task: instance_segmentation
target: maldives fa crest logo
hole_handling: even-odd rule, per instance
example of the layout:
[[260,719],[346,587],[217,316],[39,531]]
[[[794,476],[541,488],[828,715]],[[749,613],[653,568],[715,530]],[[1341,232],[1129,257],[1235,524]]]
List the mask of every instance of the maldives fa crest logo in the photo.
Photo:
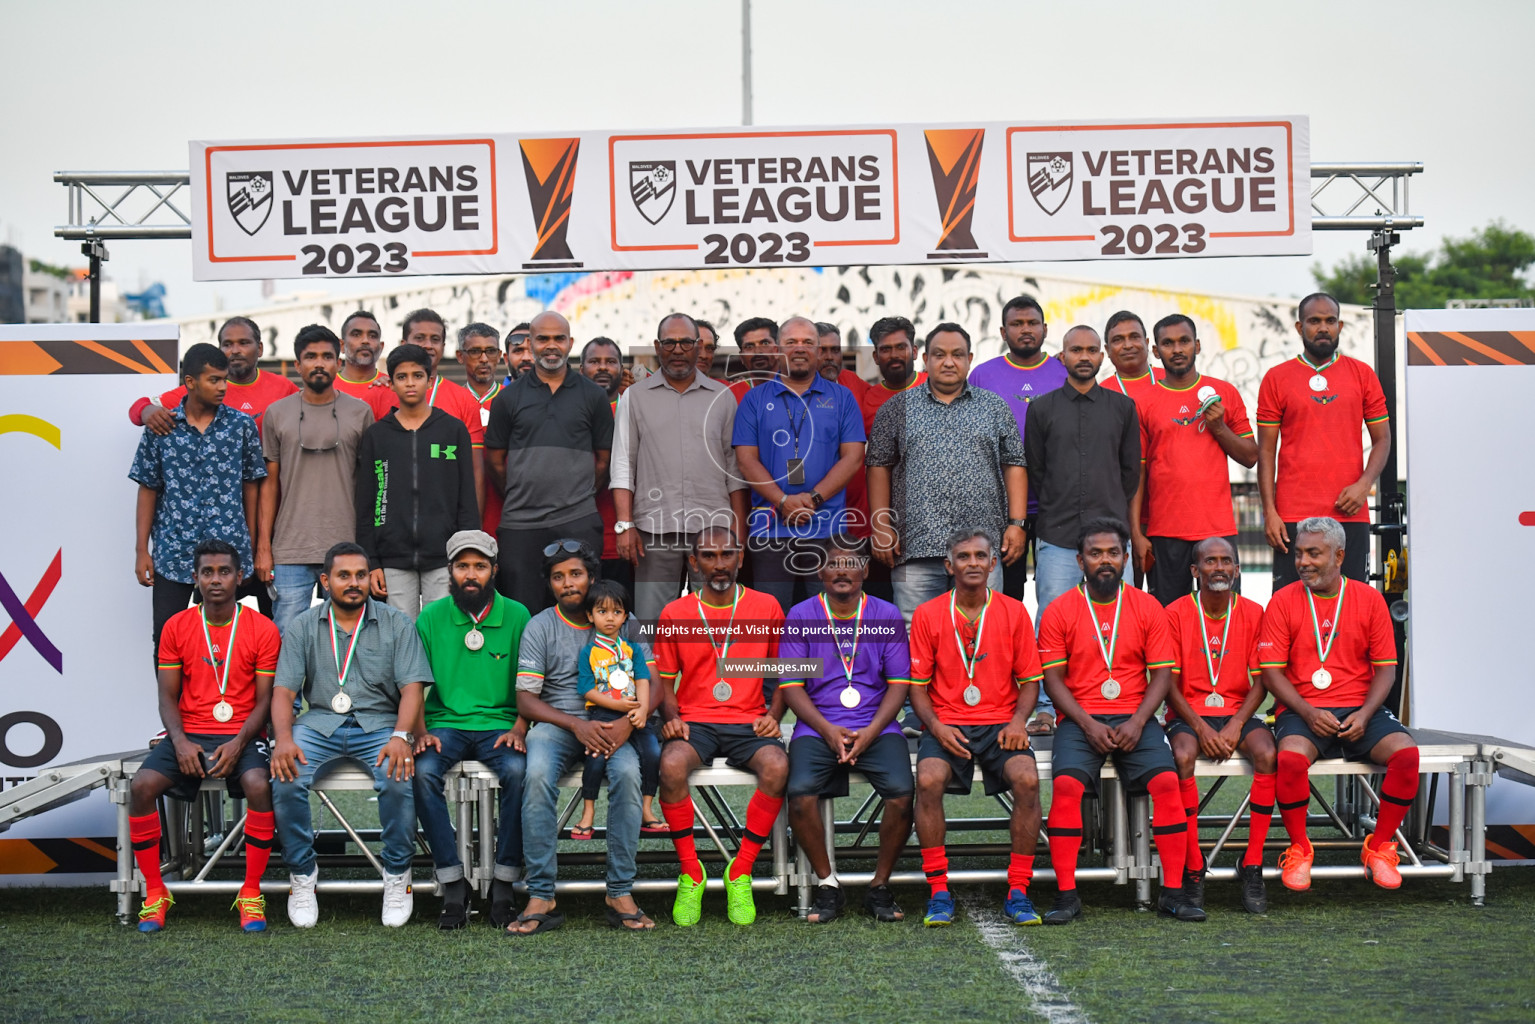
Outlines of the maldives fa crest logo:
[[226,188],[228,208],[237,225],[249,235],[253,236],[264,226],[273,208],[273,171],[231,171],[226,174]]
[[651,162],[631,161],[629,165],[631,198],[638,212],[652,225],[657,225],[670,211],[676,195],[676,161],[663,161]]
[[1028,185],[1031,194],[1042,211],[1051,216],[1060,210],[1070,195],[1073,178],[1073,160],[1071,152],[1052,152],[1048,153],[1028,153],[1027,158]]

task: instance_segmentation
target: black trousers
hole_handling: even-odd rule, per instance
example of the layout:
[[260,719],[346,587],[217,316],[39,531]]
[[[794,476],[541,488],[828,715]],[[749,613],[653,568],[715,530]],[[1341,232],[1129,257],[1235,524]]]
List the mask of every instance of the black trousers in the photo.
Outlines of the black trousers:
[[601,555],[604,527],[600,514],[594,512],[588,516],[559,525],[529,529],[499,529],[497,535],[499,546],[497,588],[501,594],[525,605],[531,614],[536,614],[554,603],[543,568],[544,560],[543,549],[554,541],[575,540],[584,543],[597,557]]
[[[1011,565],[1003,564],[1003,594],[1023,602],[1028,578],[1028,564],[1033,563],[1037,566],[1035,555],[1036,538],[1035,531],[1035,516],[1030,516],[1025,519],[1026,546],[1024,555]],[[999,550],[998,559],[1002,558]]]
[[[1370,558],[1372,549],[1370,523],[1342,523],[1346,538],[1346,545],[1343,574],[1352,580],[1368,583]],[[1276,593],[1280,588],[1299,580],[1294,561],[1294,546],[1297,535],[1297,523],[1286,523],[1287,540],[1290,550],[1286,552],[1274,551],[1273,577],[1273,589]]]

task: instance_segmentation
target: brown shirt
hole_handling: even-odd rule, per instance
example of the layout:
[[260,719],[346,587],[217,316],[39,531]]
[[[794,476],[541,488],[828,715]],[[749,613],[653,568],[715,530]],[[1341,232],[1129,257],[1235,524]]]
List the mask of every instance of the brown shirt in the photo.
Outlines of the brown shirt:
[[357,451],[362,434],[375,421],[369,404],[337,391],[334,402],[316,406],[305,402],[302,392],[279,400],[268,407],[262,423],[262,444],[265,460],[278,463],[279,503],[271,540],[274,564],[312,564],[322,562],[325,552],[336,543],[355,540],[353,497]]

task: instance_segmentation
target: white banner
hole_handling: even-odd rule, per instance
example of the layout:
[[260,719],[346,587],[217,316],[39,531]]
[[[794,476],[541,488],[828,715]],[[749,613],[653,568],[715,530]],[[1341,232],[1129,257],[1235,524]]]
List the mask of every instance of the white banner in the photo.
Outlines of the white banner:
[[[135,484],[127,476],[141,432],[127,421],[127,409],[137,397],[160,394],[175,383],[178,329],[174,323],[110,325],[0,325],[0,459],[8,483],[0,504],[0,585],[0,782],[10,789],[50,766],[138,748],[160,729],[151,646],[151,597],[133,578]],[[0,838],[0,884],[55,882],[73,871],[110,870],[116,828],[111,806],[100,796],[20,822]],[[73,843],[38,843],[45,838],[71,839]]]
[[1082,123],[1026,122],[952,126],[869,126],[633,133],[585,132],[559,135],[191,144],[195,277],[203,279],[723,267],[826,266],[1310,254],[1309,121],[1296,117]]

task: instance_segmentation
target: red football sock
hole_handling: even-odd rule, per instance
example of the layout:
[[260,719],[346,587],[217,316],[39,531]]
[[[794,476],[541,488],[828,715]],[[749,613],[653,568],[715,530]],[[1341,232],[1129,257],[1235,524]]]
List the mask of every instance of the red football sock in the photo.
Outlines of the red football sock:
[[1419,752],[1416,746],[1399,749],[1388,760],[1386,773],[1380,789],[1381,802],[1377,818],[1377,827],[1373,837],[1372,847],[1378,847],[1381,843],[1395,842],[1395,833],[1402,823],[1409,808],[1416,796],[1419,782]]
[[1180,780],[1180,791],[1183,803],[1187,825],[1185,859],[1185,865],[1188,870],[1197,871],[1204,869],[1204,860],[1199,841],[1198,821],[1199,793],[1197,779],[1193,777]]
[[273,844],[274,824],[274,812],[259,812],[251,810],[247,814],[245,829],[246,840],[245,844],[246,866],[245,880],[240,893],[241,896],[254,896],[260,894],[260,883],[266,869]]
[[948,863],[945,846],[921,848],[922,867],[929,883],[932,898],[948,892],[948,883],[947,879]]
[[672,839],[683,873],[696,883],[703,879],[703,870],[697,854],[693,832],[695,813],[694,805],[690,797],[685,796],[683,800],[674,803],[658,800],[662,814],[672,831]]
[[1164,887],[1176,889],[1182,886],[1186,854],[1188,823],[1176,772],[1164,771],[1150,778],[1146,786],[1152,801],[1152,834],[1161,863]]
[[1052,780],[1052,800],[1048,822],[1050,845],[1050,857],[1056,876],[1057,887],[1061,892],[1073,891],[1076,887],[1075,873],[1083,834],[1081,804],[1085,786],[1080,780],[1070,775],[1061,775]]
[[748,803],[740,848],[733,862],[733,868],[729,876],[733,879],[750,874],[763,844],[771,832],[784,802],[784,797],[769,797],[759,789],[754,791]]
[[1032,879],[1033,871],[1033,855],[1027,855],[1014,852],[1010,856],[1008,872],[1008,884],[1010,890],[1017,889],[1026,892]]
[[136,862],[146,881],[145,903],[152,902],[166,893],[160,867],[161,822],[157,811],[152,811],[149,815],[130,817],[130,837]]
[[1292,844],[1309,850],[1311,845],[1306,833],[1306,821],[1309,802],[1309,760],[1298,751],[1282,750],[1278,754],[1278,767],[1276,785],[1276,797],[1282,820]]
[[1248,844],[1242,863],[1247,866],[1262,865],[1264,857],[1264,848],[1271,824],[1276,787],[1276,774],[1258,774],[1253,777],[1250,794],[1250,824]]

